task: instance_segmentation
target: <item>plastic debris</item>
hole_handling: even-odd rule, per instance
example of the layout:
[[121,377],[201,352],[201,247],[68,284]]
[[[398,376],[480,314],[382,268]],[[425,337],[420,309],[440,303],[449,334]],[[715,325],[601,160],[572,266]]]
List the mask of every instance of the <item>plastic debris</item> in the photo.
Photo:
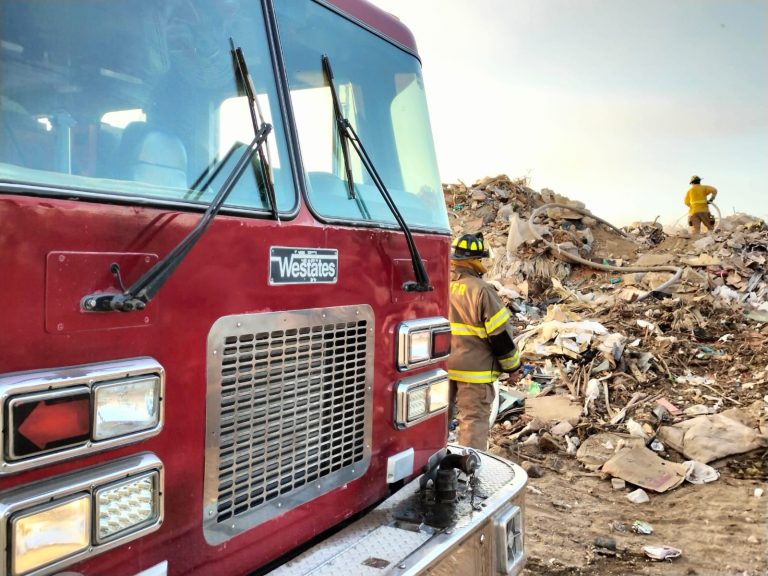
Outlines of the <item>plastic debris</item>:
[[682,463],[688,466],[688,471],[685,477],[686,481],[693,484],[702,484],[715,481],[720,478],[720,474],[716,469],[701,462],[693,460]]
[[664,452],[666,449],[663,443],[658,440],[654,439],[649,445],[650,449],[651,449],[655,452]]
[[583,412],[585,416],[589,414],[589,408],[590,404],[596,400],[599,396],[601,389],[599,380],[595,379],[591,379],[588,383],[586,392],[585,396]]
[[631,502],[637,504],[647,503],[651,500],[648,495],[643,489],[639,488],[627,494],[627,499]]
[[566,435],[565,438],[567,446],[566,453],[570,455],[575,455],[580,445],[579,437]]
[[632,419],[629,419],[625,424],[628,431],[631,435],[641,438],[645,438],[646,436],[645,432],[640,424]]
[[670,546],[644,546],[643,549],[644,553],[651,559],[660,561],[673,559],[681,556],[682,552],[681,550]]
[[516,414],[522,413],[524,409],[525,398],[525,394],[512,390],[508,390],[503,386],[499,386],[499,403],[498,412],[496,418],[497,422],[502,421],[506,422],[506,419]]
[[652,526],[648,523],[640,520],[635,520],[631,527],[632,531],[638,534],[644,535],[648,535],[652,534],[654,530]]

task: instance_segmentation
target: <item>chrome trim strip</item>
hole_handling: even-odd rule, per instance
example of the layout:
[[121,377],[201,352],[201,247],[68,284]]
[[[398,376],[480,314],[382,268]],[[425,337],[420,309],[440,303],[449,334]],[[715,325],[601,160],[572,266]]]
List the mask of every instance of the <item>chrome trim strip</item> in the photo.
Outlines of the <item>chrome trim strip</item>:
[[0,494],[0,576],[10,576],[11,546],[10,522],[13,515],[24,510],[78,493],[84,493],[93,498],[96,490],[108,484],[150,471],[156,471],[158,475],[157,494],[157,516],[152,523],[135,531],[129,532],[103,544],[95,544],[95,536],[93,532],[95,503],[91,502],[91,545],[84,551],[52,563],[44,567],[28,573],[24,576],[44,576],[83,560],[129,542],[159,529],[162,524],[164,516],[164,472],[162,463],[156,455],[149,453],[142,453],[112,462],[8,490]]
[[444,360],[447,356],[436,358],[431,358],[432,354],[432,341],[430,338],[429,360],[413,363],[409,363],[408,354],[410,342],[410,336],[415,332],[425,331],[436,332],[450,331],[450,323],[445,317],[432,317],[422,319],[408,320],[401,323],[398,327],[397,350],[396,354],[398,371],[403,371],[428,365]]
[[[157,375],[160,380],[158,415],[158,423],[154,427],[115,438],[99,441],[89,440],[72,448],[63,448],[19,460],[11,460],[9,450],[13,444],[9,440],[0,447],[0,476],[11,474],[60,461],[74,458],[144,440],[158,434],[162,429],[164,421],[164,399],[165,371],[155,359],[148,357],[137,358],[44,370],[19,372],[0,375],[0,429],[10,436],[12,422],[7,422],[6,416],[9,403],[15,396],[38,392],[47,392],[53,395],[66,393],[65,389],[77,387],[86,387],[90,390],[93,400],[93,387],[99,384],[138,376]],[[93,414],[94,407],[92,403],[91,408]],[[91,434],[94,429],[91,423]]]
[[[407,394],[415,389],[429,386],[440,381],[448,381],[448,373],[442,369],[434,369],[407,377],[398,381],[395,387],[395,415],[394,420],[396,428],[401,429],[410,427],[436,415],[447,411],[448,405],[442,408],[433,412],[428,402],[426,413],[421,417],[409,422],[407,418],[407,411],[408,407]],[[427,400],[431,399],[428,394]]]

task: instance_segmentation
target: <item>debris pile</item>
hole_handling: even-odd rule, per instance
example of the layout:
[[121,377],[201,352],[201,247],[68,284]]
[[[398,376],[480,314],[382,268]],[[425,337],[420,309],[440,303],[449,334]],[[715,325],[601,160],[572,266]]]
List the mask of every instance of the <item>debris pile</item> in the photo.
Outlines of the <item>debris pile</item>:
[[[462,183],[443,185],[454,235],[482,232],[493,260],[485,279],[492,283],[513,313],[526,376],[514,383],[500,383],[500,412],[491,434],[491,450],[522,462],[532,479],[564,468],[563,459],[575,457],[584,468],[612,481],[613,489],[624,491],[629,502],[641,505],[685,483],[698,484],[718,481],[722,472],[741,479],[768,481],[768,227],[763,220],[739,213],[721,219],[713,232],[693,239],[686,229],[665,228],[658,222],[638,222],[619,230],[579,203],[547,189],[535,192],[525,180],[499,176],[483,179],[469,186]],[[645,547],[649,559],[672,559],[682,552],[669,546]],[[650,534],[651,526],[639,523],[637,534]]]
[[[571,200],[548,189],[537,192],[529,187],[525,179],[512,180],[505,176],[481,179],[470,187],[463,184],[444,184],[444,193],[454,234],[482,232],[493,249],[493,265],[487,278],[496,281],[501,292],[512,300],[542,300],[542,291],[559,290],[560,294],[548,293],[549,299],[566,297],[594,304],[612,304],[619,300],[632,301],[670,278],[669,272],[645,272],[601,274],[595,268],[570,262],[568,256],[575,256],[598,265],[624,268],[674,266],[682,268],[682,278],[658,296],[683,294],[700,296],[706,293],[727,306],[736,305],[748,311],[757,311],[754,319],[768,318],[768,296],[768,228],[763,220],[742,214],[735,214],[720,220],[714,233],[693,240],[685,229],[672,230],[669,235],[658,222],[638,222],[619,230],[587,211],[583,203]],[[537,222],[528,222],[534,211],[550,204],[565,206],[546,208]],[[569,280],[567,289],[552,286],[552,278],[562,281]],[[556,248],[557,256],[536,235],[543,235]]]

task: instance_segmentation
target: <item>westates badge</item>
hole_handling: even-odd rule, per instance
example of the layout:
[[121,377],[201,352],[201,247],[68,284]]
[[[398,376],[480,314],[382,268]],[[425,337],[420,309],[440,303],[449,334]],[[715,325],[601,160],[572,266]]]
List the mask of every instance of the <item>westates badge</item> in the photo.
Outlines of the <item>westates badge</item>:
[[336,283],[338,278],[338,249],[319,249],[272,246],[270,250],[269,277],[269,285],[328,283]]

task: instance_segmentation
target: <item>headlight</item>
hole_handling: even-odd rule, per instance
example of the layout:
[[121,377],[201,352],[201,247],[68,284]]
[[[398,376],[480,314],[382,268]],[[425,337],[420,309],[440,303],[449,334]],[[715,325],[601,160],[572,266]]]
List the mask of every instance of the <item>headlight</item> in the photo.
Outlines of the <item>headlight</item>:
[[451,334],[449,321],[442,317],[433,317],[402,322],[398,328],[397,355],[397,368],[402,371],[434,363],[445,358],[449,355]]
[[95,494],[97,531],[97,539],[100,543],[127,531],[136,529],[142,525],[155,519],[157,515],[157,507],[156,502],[158,473],[154,472],[145,476],[134,478],[96,490]]
[[413,365],[422,363],[430,359],[430,350],[432,338],[431,332],[429,330],[425,330],[409,334],[408,343],[408,364]]
[[0,493],[0,548],[9,552],[0,555],[0,576],[27,576],[51,573],[157,530],[162,523],[163,507],[163,465],[155,455],[145,453],[86,469],[13,488]]
[[0,476],[13,473],[137,442],[158,435],[163,425],[164,370],[153,358],[136,358],[53,369],[0,374],[0,427],[2,438],[0,445]]
[[428,409],[428,394],[429,390],[426,386],[421,388],[412,390],[408,390],[406,394],[407,398],[407,421],[411,422],[420,418],[426,414]]
[[156,376],[151,376],[110,383],[102,384],[94,388],[94,425],[93,436],[94,440],[102,440],[153,428],[159,423],[159,406],[160,378]]
[[399,381],[396,386],[395,413],[395,423],[398,428],[404,428],[412,425],[428,417],[446,411],[449,401],[449,381],[446,371],[438,369],[407,377]]
[[87,549],[90,544],[91,495],[85,494],[74,498],[41,507],[15,515],[11,520],[11,544],[12,548],[11,569],[13,575],[24,574],[40,567],[65,558]]
[[429,404],[431,412],[435,412],[440,411],[448,407],[449,403],[449,397],[450,391],[449,380],[445,378],[432,383],[430,387],[430,399]]

